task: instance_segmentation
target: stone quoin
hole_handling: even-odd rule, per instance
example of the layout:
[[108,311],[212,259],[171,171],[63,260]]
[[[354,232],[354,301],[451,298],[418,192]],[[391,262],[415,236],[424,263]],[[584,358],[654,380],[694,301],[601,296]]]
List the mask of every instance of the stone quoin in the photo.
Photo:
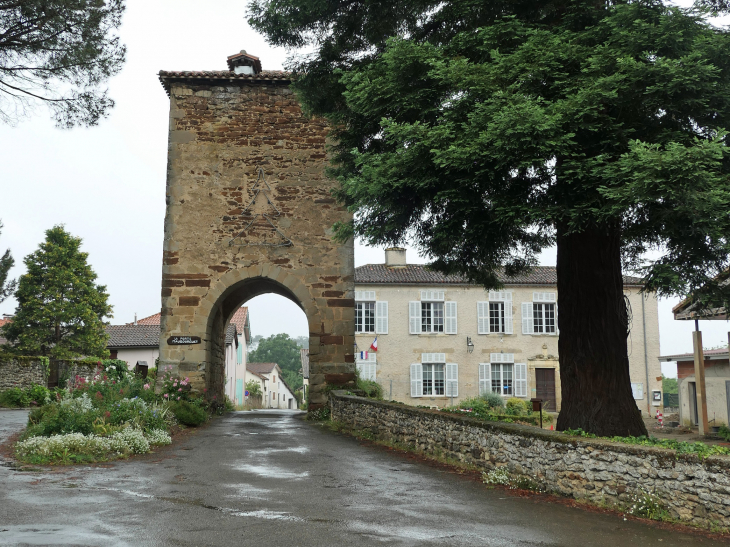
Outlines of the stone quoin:
[[[275,293],[294,301],[307,315],[310,337],[310,410],[325,405],[327,385],[350,385],[354,380],[354,242],[338,243],[332,237],[335,222],[348,222],[352,217],[330,194],[336,183],[325,177],[327,122],[305,116],[290,87],[290,75],[279,71],[262,71],[259,59],[243,52],[228,58],[229,71],[160,72],[159,77],[170,98],[170,116],[165,224],[162,275],[162,311],[159,367],[171,367],[174,374],[190,377],[193,388],[221,401],[224,391],[224,350],[225,328],[235,311],[253,297],[266,293]],[[200,344],[168,344],[171,337],[200,337]]]

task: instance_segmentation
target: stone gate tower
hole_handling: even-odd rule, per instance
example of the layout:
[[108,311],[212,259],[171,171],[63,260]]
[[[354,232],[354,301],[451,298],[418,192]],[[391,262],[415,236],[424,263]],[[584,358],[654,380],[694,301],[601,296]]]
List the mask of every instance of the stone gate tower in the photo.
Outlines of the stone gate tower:
[[224,347],[226,326],[236,309],[250,299],[264,293],[277,293],[297,303],[307,315],[310,335],[310,409],[321,407],[326,401],[324,389],[327,384],[344,385],[354,380],[354,280],[353,243],[340,244],[333,241],[332,225],[339,221],[350,221],[351,215],[332,198],[331,191],[335,183],[324,176],[326,122],[305,117],[289,86],[289,74],[277,71],[262,71],[259,59],[243,52],[228,58],[228,71],[180,72],[160,71],[160,79],[170,98],[170,116],[163,267],[160,366],[171,366],[174,373],[190,377],[193,388],[222,398],[224,382]]

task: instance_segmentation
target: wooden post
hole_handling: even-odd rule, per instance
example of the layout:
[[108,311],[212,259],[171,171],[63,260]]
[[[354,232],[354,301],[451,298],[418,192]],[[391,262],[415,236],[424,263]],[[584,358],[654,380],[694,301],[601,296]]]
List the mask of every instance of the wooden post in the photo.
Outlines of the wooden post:
[[702,337],[701,333],[698,329],[697,321],[695,321],[696,329],[693,333],[694,365],[695,378],[696,382],[696,391],[698,407],[698,426],[700,435],[705,435],[709,432],[706,394],[705,369],[704,366],[704,354],[702,344]]

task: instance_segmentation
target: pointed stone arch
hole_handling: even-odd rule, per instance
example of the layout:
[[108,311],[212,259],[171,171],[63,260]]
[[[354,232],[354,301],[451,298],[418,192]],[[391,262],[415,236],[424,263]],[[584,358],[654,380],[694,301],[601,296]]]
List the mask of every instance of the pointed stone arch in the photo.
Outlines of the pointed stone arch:
[[[257,294],[277,293],[295,302],[307,316],[310,340],[310,409],[324,405],[327,384],[346,385],[354,380],[354,242],[338,243],[333,238],[333,224],[351,220],[351,215],[331,198],[334,182],[324,177],[327,125],[321,120],[304,117],[285,79],[235,75],[220,82],[208,73],[160,73],[171,100],[164,249],[163,254],[160,365],[190,378],[194,389],[223,398],[223,349],[225,328],[236,309]],[[262,244],[253,232],[250,205],[265,188],[266,199],[276,213],[266,219],[288,243],[281,245]],[[174,345],[166,343],[172,337],[200,337],[200,344]]]

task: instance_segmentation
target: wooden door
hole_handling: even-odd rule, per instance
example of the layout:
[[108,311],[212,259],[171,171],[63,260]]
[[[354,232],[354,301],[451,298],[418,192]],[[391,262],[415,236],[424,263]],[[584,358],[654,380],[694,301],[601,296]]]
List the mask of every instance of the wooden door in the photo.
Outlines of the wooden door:
[[536,397],[543,400],[542,406],[544,410],[555,412],[556,408],[555,374],[555,369],[549,368],[535,368],[536,378]]

